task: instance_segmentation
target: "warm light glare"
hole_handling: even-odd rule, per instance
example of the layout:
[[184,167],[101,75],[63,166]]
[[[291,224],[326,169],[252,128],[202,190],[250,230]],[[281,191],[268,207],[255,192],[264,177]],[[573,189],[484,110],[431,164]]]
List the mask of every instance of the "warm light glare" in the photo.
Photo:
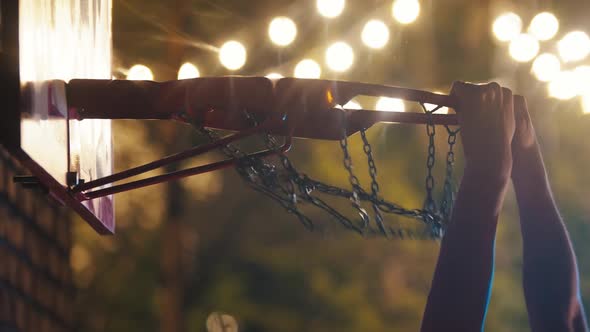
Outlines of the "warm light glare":
[[180,68],[178,72],[178,80],[186,79],[197,78],[201,75],[197,67],[191,63],[187,62],[180,67]]
[[334,18],[338,16],[343,12],[345,5],[345,0],[317,0],[316,5],[319,13],[323,16],[329,18]]
[[337,42],[333,44],[326,50],[325,59],[327,66],[331,69],[338,72],[343,72],[349,69],[352,65],[354,61],[354,55],[353,50],[347,43],[341,42]]
[[572,61],[577,61],[582,60],[587,57],[590,53],[590,39],[586,33],[582,31],[573,31],[564,36],[558,43],[558,47],[559,53],[562,59],[567,62]]
[[538,54],[540,47],[539,42],[532,36],[528,34],[521,34],[510,41],[509,52],[511,57],[515,60],[519,62],[527,62],[532,60]]
[[584,94],[581,99],[582,109],[584,114],[590,114],[590,93],[586,93],[588,94]]
[[552,39],[555,36],[559,29],[559,22],[555,16],[551,13],[547,12],[543,12],[536,15],[531,22],[528,30],[533,36],[539,40],[544,41]]
[[278,73],[273,73],[275,72],[271,73],[270,73],[265,76],[266,78],[273,79],[279,79],[284,77],[284,76]]
[[130,68],[127,74],[127,80],[153,80],[153,76],[152,72],[147,66],[139,64],[136,64]]
[[270,38],[273,43],[279,46],[286,46],[290,44],[295,40],[297,33],[297,28],[294,22],[290,18],[286,17],[275,17],[271,22],[268,29],[268,33]]
[[560,73],[561,69],[561,65],[560,61],[557,56],[549,53],[543,53],[536,58],[533,63],[532,67],[532,71],[536,78],[540,81],[544,82],[548,82],[552,80]]
[[316,79],[320,77],[321,73],[321,69],[318,63],[313,60],[309,59],[305,59],[298,63],[295,68],[294,73],[295,78],[303,78]]
[[404,24],[409,24],[415,21],[418,17],[420,13],[420,3],[416,0],[395,0],[392,7],[392,15],[399,23]]
[[548,88],[549,96],[558,99],[563,100],[567,100],[572,98],[576,96],[579,90],[575,82],[575,75],[573,71],[562,71],[549,83]]
[[501,41],[510,41],[520,35],[522,28],[522,20],[517,14],[510,12],[501,15],[497,17],[493,24],[493,31],[496,38]]
[[362,109],[362,106],[357,102],[353,100],[348,101],[343,107],[345,109],[351,109],[358,110]]
[[379,49],[384,47],[387,43],[390,35],[389,30],[387,26],[383,21],[377,20],[371,20],[366,23],[362,31],[361,37],[364,44],[369,47],[375,49]]
[[236,70],[241,68],[245,64],[247,55],[245,47],[240,43],[236,41],[228,41],[223,45],[219,51],[219,58],[222,65],[226,68],[230,70]]
[[395,98],[383,97],[382,97],[378,99],[378,100],[375,107],[377,111],[399,112],[404,112],[405,110],[405,105],[403,101],[403,100]]

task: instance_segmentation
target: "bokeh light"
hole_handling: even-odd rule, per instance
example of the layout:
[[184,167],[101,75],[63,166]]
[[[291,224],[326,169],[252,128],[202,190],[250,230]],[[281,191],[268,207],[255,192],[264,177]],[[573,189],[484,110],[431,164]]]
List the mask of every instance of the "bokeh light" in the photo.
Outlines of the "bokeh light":
[[512,39],[509,46],[509,52],[511,57],[515,60],[519,62],[526,62],[530,61],[537,56],[539,51],[540,47],[538,40],[531,35],[524,33],[526,34],[521,34]]
[[297,64],[294,71],[294,76],[297,78],[303,78],[316,79],[321,76],[321,68],[319,64],[313,60],[309,59],[304,59]]
[[290,18],[286,17],[276,17],[270,22],[268,30],[268,34],[270,38],[273,43],[279,46],[286,46],[290,44],[295,40],[297,33],[297,28],[294,22]]
[[549,53],[544,53],[536,57],[533,63],[532,67],[532,71],[536,78],[540,81],[544,82],[548,82],[552,80],[560,73],[561,69],[561,63],[557,56]]
[[379,49],[384,47],[387,43],[390,35],[389,30],[387,26],[383,21],[377,20],[369,20],[365,25],[362,31],[361,37],[364,44],[369,47],[375,49]]
[[349,69],[352,65],[354,61],[354,54],[353,50],[347,43],[343,42],[336,42],[327,48],[325,55],[325,60],[328,67],[333,70],[339,72],[343,72]]
[[350,100],[342,107],[345,109],[351,109],[358,110],[362,109],[362,105],[356,101],[354,100]]
[[272,73],[270,73],[265,76],[266,78],[273,79],[279,79],[284,77],[284,76],[278,73],[274,72]]
[[559,53],[562,59],[567,62],[583,60],[585,58],[590,54],[590,39],[586,33],[582,31],[574,31],[565,35],[558,43],[558,47]]
[[510,41],[520,35],[522,28],[522,21],[520,17],[516,14],[512,12],[508,12],[501,15],[496,18],[492,26],[493,32],[496,38],[501,41]]
[[323,16],[329,18],[334,18],[339,16],[343,12],[345,5],[345,0],[317,0],[316,5],[319,13]]
[[191,63],[189,62],[185,62],[180,68],[178,72],[178,80],[186,79],[197,78],[201,75],[197,67]]
[[590,93],[590,66],[586,65],[582,65],[577,67],[573,70],[574,83],[577,88],[577,93],[581,96]]
[[392,6],[392,15],[395,20],[402,24],[409,24],[415,21],[418,17],[420,13],[420,3],[416,0],[395,0]]
[[547,12],[543,12],[536,15],[531,22],[528,31],[530,33],[539,40],[544,41],[552,39],[557,33],[559,29],[559,22],[557,18],[551,13]]
[[140,64],[136,64],[131,67],[128,72],[126,76],[127,80],[152,80],[154,79],[152,71],[146,66]]
[[403,100],[396,98],[383,97],[379,98],[376,104],[375,109],[379,111],[398,112],[404,112],[405,110],[405,105],[403,101]]
[[561,71],[548,85],[548,90],[549,96],[558,99],[562,100],[566,100],[570,99],[574,97],[578,94],[579,89],[576,85],[575,75],[573,71]]
[[219,53],[219,58],[222,65],[226,68],[230,70],[237,70],[243,67],[246,61],[247,53],[245,47],[240,43],[236,41],[228,41],[220,48]]

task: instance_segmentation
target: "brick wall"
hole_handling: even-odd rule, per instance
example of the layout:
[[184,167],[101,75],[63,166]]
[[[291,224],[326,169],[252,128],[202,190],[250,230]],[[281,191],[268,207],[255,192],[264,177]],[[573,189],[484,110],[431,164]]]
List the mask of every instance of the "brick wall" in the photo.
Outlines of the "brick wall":
[[71,247],[71,216],[62,208],[57,207],[41,190],[25,189],[12,181],[13,175],[27,175],[26,171],[22,169],[16,160],[0,147],[0,331],[33,331],[37,332],[56,331],[73,331],[72,307],[75,291],[72,280],[72,273],[69,263],[69,255]]

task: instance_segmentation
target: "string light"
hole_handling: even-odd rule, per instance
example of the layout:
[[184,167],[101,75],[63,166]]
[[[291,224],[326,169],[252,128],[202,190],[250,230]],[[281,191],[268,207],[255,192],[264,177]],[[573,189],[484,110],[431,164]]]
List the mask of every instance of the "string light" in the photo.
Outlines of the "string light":
[[382,97],[378,99],[378,100],[375,107],[377,111],[399,112],[404,112],[405,110],[405,105],[403,101],[403,100],[396,98]]
[[294,22],[290,18],[286,17],[275,17],[271,22],[268,29],[268,33],[271,40],[276,45],[284,47],[290,44],[295,40],[297,33],[297,28]]
[[197,78],[201,75],[197,67],[191,63],[189,62],[185,62],[180,68],[178,72],[178,80],[186,79]]
[[237,70],[243,67],[244,63],[245,65],[247,55],[245,47],[240,43],[236,41],[227,41],[220,49],[219,54],[219,58],[222,65],[226,68],[230,70]]
[[136,64],[131,67],[128,72],[126,76],[127,80],[153,80],[153,74],[152,72],[147,66],[139,64]]
[[336,42],[329,47],[326,51],[325,58],[327,64],[329,68],[337,72],[343,72],[349,69],[352,65],[354,61],[354,54],[353,50],[347,43],[343,42]]
[[586,33],[582,31],[574,31],[565,35],[558,43],[558,50],[561,57],[566,62],[583,60],[585,58],[590,54],[590,39]]
[[549,83],[548,88],[549,96],[558,99],[563,100],[567,100],[572,98],[576,96],[579,90],[576,86],[575,79],[575,75],[573,71],[562,71]]
[[317,0],[316,5],[319,13],[323,16],[327,18],[334,18],[340,16],[344,9],[345,5],[345,0]]
[[297,64],[294,71],[294,76],[297,78],[301,78],[316,79],[320,77],[321,73],[321,68],[318,63],[313,60],[309,59],[304,59]]
[[495,36],[498,40],[503,42],[510,41],[516,37],[521,34],[522,28],[522,21],[520,17],[516,14],[512,12],[508,12],[501,15],[496,18],[493,24],[492,29]]
[[402,24],[409,24],[415,21],[418,17],[420,13],[420,3],[416,0],[395,0],[392,7],[392,14],[395,20]]
[[561,63],[557,56],[549,53],[543,53],[536,58],[533,63],[532,67],[532,71],[536,78],[540,81],[544,82],[548,82],[554,79],[558,75],[561,70]]
[[555,16],[551,13],[547,12],[543,12],[536,15],[531,22],[528,30],[533,36],[539,40],[544,41],[550,40],[555,36],[559,29],[559,22]]
[[514,38],[510,41],[509,52],[513,59],[519,62],[527,62],[532,60],[538,54],[540,47],[539,43],[532,35],[526,34],[521,34]]
[[369,47],[375,49],[379,49],[384,47],[387,43],[390,35],[389,30],[387,26],[383,21],[377,20],[369,20],[365,25],[362,31],[361,37],[364,44]]

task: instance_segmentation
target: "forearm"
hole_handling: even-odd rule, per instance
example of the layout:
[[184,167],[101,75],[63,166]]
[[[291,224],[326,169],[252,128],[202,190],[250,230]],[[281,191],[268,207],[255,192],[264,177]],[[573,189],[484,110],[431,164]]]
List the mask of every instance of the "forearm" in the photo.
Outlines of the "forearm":
[[423,320],[422,331],[439,331],[443,330],[474,331],[481,329],[487,306],[493,271],[494,247],[497,221],[506,185],[506,180],[478,174],[466,169],[455,203],[450,224],[443,240]]
[[569,237],[553,199],[540,152],[536,145],[514,157],[513,181],[520,213],[521,227],[523,239],[523,281],[527,306],[529,313],[531,325],[534,331],[586,331],[586,325],[579,295],[578,275],[576,261]]

